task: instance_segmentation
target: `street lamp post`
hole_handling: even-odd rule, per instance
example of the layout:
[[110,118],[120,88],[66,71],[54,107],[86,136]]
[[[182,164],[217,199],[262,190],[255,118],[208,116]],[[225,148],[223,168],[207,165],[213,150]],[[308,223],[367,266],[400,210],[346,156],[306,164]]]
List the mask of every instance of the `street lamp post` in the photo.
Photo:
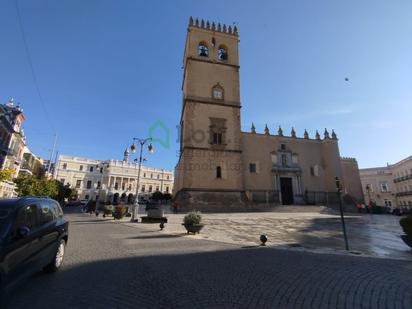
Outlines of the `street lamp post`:
[[151,143],[152,139],[151,137],[143,139],[137,138],[133,138],[133,143],[130,147],[131,152],[135,154],[136,148],[135,142],[136,142],[141,145],[140,146],[140,152],[138,162],[138,174],[136,188],[136,196],[135,200],[133,204],[131,222],[137,222],[137,218],[138,214],[137,213],[139,205],[138,203],[139,201],[138,199],[140,187],[140,176],[141,166],[143,158],[142,156],[143,152],[143,147],[146,143],[150,142],[148,145],[148,149],[149,153],[153,153],[153,147]]
[[347,236],[345,223],[344,218],[342,201],[341,196],[341,185],[339,177],[336,177],[335,180],[336,184],[337,192],[339,203],[340,209],[340,213],[342,225],[343,233],[345,244],[345,248],[348,252],[349,250],[348,240]]
[[[101,162],[96,165],[96,172],[101,172],[100,181],[97,182],[99,183],[95,183],[96,204],[96,208],[95,210],[97,214],[98,212],[102,195],[103,182],[104,172],[105,162]],[[99,184],[100,182],[100,186]]]
[[372,204],[371,203],[371,198],[370,193],[371,189],[369,184],[367,185],[366,186],[366,190],[368,194],[368,205]]

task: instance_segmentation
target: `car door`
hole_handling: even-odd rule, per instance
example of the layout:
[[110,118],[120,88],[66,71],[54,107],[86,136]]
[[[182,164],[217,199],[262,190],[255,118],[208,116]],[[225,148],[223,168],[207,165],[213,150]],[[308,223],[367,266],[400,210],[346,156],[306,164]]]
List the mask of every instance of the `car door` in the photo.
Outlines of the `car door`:
[[[38,207],[34,204],[24,206],[18,210],[15,221],[6,241],[5,250],[6,253],[4,259],[5,271],[8,278],[12,279],[28,272],[35,266],[35,254],[38,247],[39,241],[37,236],[36,229],[38,226]],[[24,227],[29,229],[28,234],[24,237],[19,235],[18,230]]]
[[49,200],[44,200],[39,202],[40,210],[40,218],[39,218],[42,235],[40,241],[41,246],[40,259],[42,267],[50,263],[52,260],[57,249],[59,233],[56,227],[56,217],[55,212],[53,208],[53,201]]

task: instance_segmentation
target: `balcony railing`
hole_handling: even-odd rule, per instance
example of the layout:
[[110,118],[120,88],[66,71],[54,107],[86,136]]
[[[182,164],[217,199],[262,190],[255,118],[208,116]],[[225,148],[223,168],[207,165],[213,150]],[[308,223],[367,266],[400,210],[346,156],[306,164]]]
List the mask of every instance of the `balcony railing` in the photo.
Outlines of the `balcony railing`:
[[412,179],[412,174],[410,174],[405,176],[399,177],[394,179],[395,184],[396,183],[407,180]]
[[407,196],[412,195],[412,191],[406,191],[404,192],[400,192],[396,193],[396,196]]

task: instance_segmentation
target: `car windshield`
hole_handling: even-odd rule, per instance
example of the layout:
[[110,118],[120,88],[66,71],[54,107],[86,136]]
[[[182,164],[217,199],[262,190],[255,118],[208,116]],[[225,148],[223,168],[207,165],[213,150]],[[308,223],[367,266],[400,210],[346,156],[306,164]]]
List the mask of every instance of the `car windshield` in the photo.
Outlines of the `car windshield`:
[[6,235],[9,228],[10,223],[9,216],[11,212],[11,209],[4,208],[0,208],[0,239],[3,239]]

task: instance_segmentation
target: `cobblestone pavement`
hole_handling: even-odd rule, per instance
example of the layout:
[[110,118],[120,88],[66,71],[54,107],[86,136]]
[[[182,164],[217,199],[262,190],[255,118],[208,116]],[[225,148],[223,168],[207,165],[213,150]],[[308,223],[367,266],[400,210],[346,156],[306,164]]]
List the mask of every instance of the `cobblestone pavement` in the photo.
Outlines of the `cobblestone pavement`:
[[351,256],[320,254],[282,250],[266,247],[244,247],[198,239],[192,236],[166,234],[158,230],[158,225],[130,227],[124,224],[105,221],[83,214],[69,214],[70,224],[70,237],[64,264],[60,272],[51,275],[37,274],[15,287],[5,308],[412,308],[412,264],[407,261]]
[[[265,234],[269,237],[268,246],[281,247],[291,247],[303,250],[310,250],[318,252],[341,252],[345,250],[340,216],[322,207],[289,206],[279,207],[277,212],[231,213],[206,213],[202,215],[205,226],[201,233],[196,238],[222,242],[246,246],[258,244],[260,234]],[[390,215],[346,214],[347,233],[351,250],[365,255],[406,260],[412,261],[412,251],[399,237],[403,233],[399,223],[400,217]],[[183,234],[185,230],[181,224],[184,214],[168,214],[167,215],[169,221],[166,225],[165,232],[175,235]],[[144,215],[143,208],[140,215]],[[130,220],[126,217],[125,222]]]

